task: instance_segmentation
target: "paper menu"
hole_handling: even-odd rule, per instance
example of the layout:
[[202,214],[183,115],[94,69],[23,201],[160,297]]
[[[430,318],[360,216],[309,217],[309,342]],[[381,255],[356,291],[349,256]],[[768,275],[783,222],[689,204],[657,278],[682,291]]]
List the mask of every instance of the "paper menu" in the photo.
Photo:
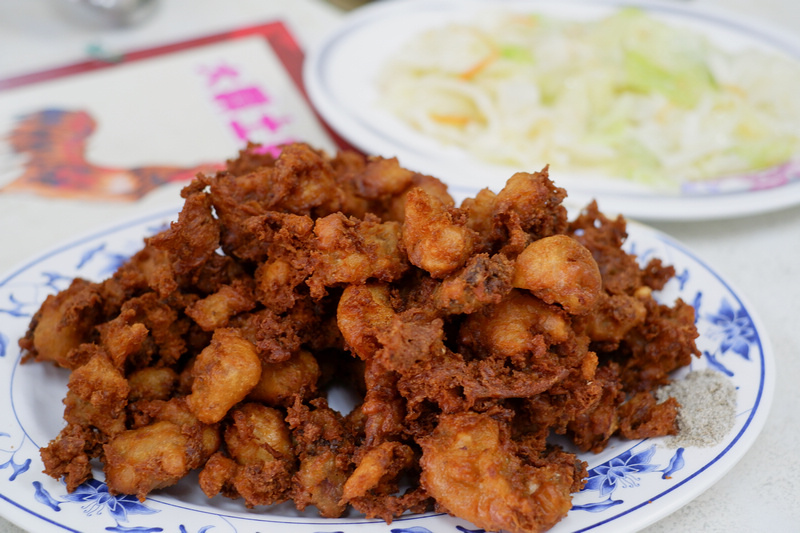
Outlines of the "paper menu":
[[316,117],[305,96],[300,75],[303,54],[282,22],[272,23],[123,55],[118,61],[92,61],[0,82],[0,195],[23,191],[50,197],[126,201],[138,200],[163,184],[190,179],[197,171],[216,169],[249,141],[264,145],[265,149],[287,142],[302,141],[331,152],[342,146]]

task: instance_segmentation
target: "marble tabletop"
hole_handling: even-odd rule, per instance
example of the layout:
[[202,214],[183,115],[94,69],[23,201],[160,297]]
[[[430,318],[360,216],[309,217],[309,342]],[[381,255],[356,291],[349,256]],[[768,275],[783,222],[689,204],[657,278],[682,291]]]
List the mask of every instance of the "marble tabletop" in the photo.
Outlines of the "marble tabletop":
[[[773,344],[778,372],[774,399],[767,423],[750,451],[726,476],[687,505],[643,530],[649,533],[685,532],[722,533],[761,531],[785,532],[798,531],[800,520],[800,484],[795,474],[800,471],[800,333],[798,318],[800,306],[800,205],[776,212],[745,217],[697,222],[647,222],[685,244],[732,282],[746,296],[760,315]],[[3,0],[0,4],[0,79],[85,60],[90,46],[113,50],[133,50],[240,27],[259,21],[282,19],[306,49],[340,21],[348,9],[361,2],[324,2],[320,0],[230,0],[224,3],[212,0],[160,0],[155,12],[140,25],[116,29],[73,22],[57,4],[68,0]],[[0,272],[6,272],[26,258],[115,219],[132,217],[139,210],[175,205],[176,187],[164,187],[134,205],[94,203],[44,198],[31,194],[0,194]],[[800,3],[793,0],[673,0],[682,4],[723,9],[800,35]],[[0,517],[0,533],[19,533],[26,524],[13,524]]]

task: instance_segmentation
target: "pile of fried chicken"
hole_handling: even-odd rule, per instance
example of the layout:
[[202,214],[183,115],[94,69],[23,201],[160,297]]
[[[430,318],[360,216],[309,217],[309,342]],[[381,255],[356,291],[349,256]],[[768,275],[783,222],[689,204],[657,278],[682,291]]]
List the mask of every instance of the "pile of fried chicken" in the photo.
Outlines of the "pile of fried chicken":
[[[242,498],[247,508],[291,501],[301,510],[314,505],[322,517],[340,517],[350,506],[364,515],[390,521],[405,512],[444,511],[489,530],[531,533],[548,530],[569,512],[572,493],[581,489],[588,471],[575,452],[601,451],[613,435],[634,439],[676,433],[677,401],[656,402],[654,390],[669,382],[669,374],[698,355],[693,308],[679,299],[668,307],[652,297],[675,273],[656,258],[643,266],[621,247],[627,236],[624,218],[607,219],[593,202],[570,222],[562,202],[567,192],[553,184],[546,171],[514,174],[497,194],[486,188],[457,207],[441,180],[402,168],[397,160],[344,151],[332,156],[301,143],[285,146],[277,158],[249,145],[215,175],[199,175],[182,190],[184,205],[175,223],[153,237],[109,278],[99,282],[75,279],[67,289],[47,297],[20,343],[26,361],[47,361],[70,370],[62,431],[40,452],[47,475],[64,480],[70,492],[91,477],[92,462],[101,461],[110,493],[145,497],[198,469],[200,487],[208,497]],[[328,406],[327,392],[341,386],[361,400],[345,414]],[[551,445],[550,435],[563,435],[575,449]]]

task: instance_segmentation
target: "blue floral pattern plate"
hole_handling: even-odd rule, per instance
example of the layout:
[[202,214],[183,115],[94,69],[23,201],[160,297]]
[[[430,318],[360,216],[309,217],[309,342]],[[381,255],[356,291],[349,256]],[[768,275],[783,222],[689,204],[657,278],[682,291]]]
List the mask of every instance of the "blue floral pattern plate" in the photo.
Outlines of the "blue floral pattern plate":
[[[312,512],[298,513],[291,504],[249,510],[240,502],[219,497],[209,500],[201,492],[192,474],[173,487],[154,493],[144,503],[131,496],[110,496],[98,467],[95,478],[68,495],[63,484],[43,474],[39,451],[61,429],[67,372],[46,364],[19,365],[21,355],[17,342],[46,295],[65,288],[74,276],[100,280],[111,274],[121,262],[142,246],[142,239],[166,226],[175,216],[175,211],[150,214],[68,243],[27,262],[0,279],[0,513],[9,520],[37,532],[78,531],[205,533],[236,533],[272,531],[300,533],[484,533],[480,529],[460,519],[437,513],[406,516],[389,524],[352,515],[338,519],[321,519]],[[557,533],[582,531],[611,532],[635,531],[666,516],[713,485],[747,452],[765,422],[774,387],[774,360],[763,326],[747,301],[719,274],[680,244],[647,226],[631,223],[627,249],[644,261],[655,256],[676,267],[677,275],[658,296],[665,303],[680,297],[696,306],[701,357],[676,375],[677,380],[690,370],[709,368],[725,374],[737,388],[737,414],[734,427],[723,441],[712,447],[671,448],[663,440],[615,441],[601,454],[582,454],[589,465],[589,478],[585,490],[575,495],[572,510],[552,531]]]

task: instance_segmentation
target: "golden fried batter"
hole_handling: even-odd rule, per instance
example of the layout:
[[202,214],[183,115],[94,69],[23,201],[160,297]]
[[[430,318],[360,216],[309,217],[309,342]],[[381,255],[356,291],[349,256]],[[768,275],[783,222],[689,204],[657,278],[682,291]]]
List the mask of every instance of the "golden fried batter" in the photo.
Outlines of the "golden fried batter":
[[503,431],[503,426],[487,414],[475,413],[462,413],[453,415],[443,415],[432,434],[419,440],[424,452],[420,461],[422,469],[422,484],[439,506],[488,530],[504,530],[514,533],[532,533],[546,531],[561,519],[571,507],[570,489],[572,484],[572,471],[561,465],[550,465],[538,468],[526,464],[514,453],[514,445]]
[[[220,494],[256,508],[290,500],[300,510],[313,507],[322,517],[340,517],[349,509],[390,522],[403,514],[439,509],[469,520],[482,529],[527,533],[543,532],[564,517],[588,472],[576,454],[547,443],[552,434],[564,435],[579,451],[603,451],[612,435],[635,439],[675,433],[676,401],[657,403],[652,392],[697,354],[693,308],[683,302],[659,303],[654,296],[675,273],[655,258],[644,266],[621,248],[627,235],[624,218],[608,219],[592,203],[571,223],[561,203],[567,194],[550,180],[548,171],[514,174],[497,193],[486,189],[457,206],[440,180],[403,168],[397,160],[343,151],[331,157],[304,144],[290,144],[275,158],[251,144],[215,175],[200,175],[183,189],[184,206],[175,223],[152,238],[108,279],[98,283],[78,279],[62,292],[47,297],[20,342],[24,362],[45,361],[70,370],[64,414],[66,426],[41,452],[46,474],[64,480],[69,492],[91,477],[92,464],[102,463],[110,491],[144,497],[197,469],[200,487],[209,498]],[[339,388],[358,400],[350,413],[339,413],[328,405],[328,392]]]
[[244,399],[258,383],[261,375],[261,363],[254,346],[233,329],[220,329],[215,332],[210,344],[197,357],[192,367],[192,392],[187,398],[187,404],[198,419],[206,423],[214,423],[220,421],[228,413],[229,409]]

